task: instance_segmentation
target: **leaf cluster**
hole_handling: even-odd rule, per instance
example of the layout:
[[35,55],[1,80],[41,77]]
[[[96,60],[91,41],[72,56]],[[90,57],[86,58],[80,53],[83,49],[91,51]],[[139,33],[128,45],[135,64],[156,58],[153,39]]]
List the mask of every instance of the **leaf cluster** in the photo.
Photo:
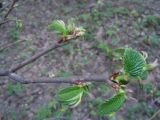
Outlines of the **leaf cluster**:
[[61,20],[54,20],[48,27],[49,30],[56,30],[58,33],[59,34],[61,35],[62,39],[68,40],[74,38],[82,36],[85,34],[85,29],[84,29],[81,27],[76,27],[73,20],[69,20],[67,25]]
[[[98,46],[100,48],[106,53],[112,56],[120,58],[122,61],[122,71],[119,72],[112,75],[110,79],[116,83],[116,94],[112,97],[106,100],[102,103],[100,103],[98,110],[98,114],[103,115],[110,115],[116,112],[122,107],[125,102],[127,98],[127,93],[125,89],[126,84],[127,85],[130,80],[135,79],[139,80],[146,79],[148,74],[148,71],[154,68],[158,65],[157,62],[151,63],[147,63],[146,58],[147,60],[148,54],[145,52],[140,52],[131,48],[127,47],[115,49],[114,50],[110,48],[108,44],[104,44],[103,42],[100,42]],[[86,84],[82,84],[81,82],[81,84],[70,86],[59,91],[57,95],[58,101],[65,105],[66,105],[72,108],[75,107],[80,104],[83,94],[90,91],[88,91],[88,85]],[[58,31],[58,33],[62,35],[63,38],[69,39],[74,38],[74,37],[83,35],[85,30],[77,27],[75,25],[73,22],[69,22],[68,25],[64,25],[66,24],[61,20],[55,20],[57,21],[53,21],[49,26],[49,29],[52,30],[52,29]],[[120,8],[122,9],[117,9],[118,13],[120,11],[125,14],[129,12],[125,9]]]

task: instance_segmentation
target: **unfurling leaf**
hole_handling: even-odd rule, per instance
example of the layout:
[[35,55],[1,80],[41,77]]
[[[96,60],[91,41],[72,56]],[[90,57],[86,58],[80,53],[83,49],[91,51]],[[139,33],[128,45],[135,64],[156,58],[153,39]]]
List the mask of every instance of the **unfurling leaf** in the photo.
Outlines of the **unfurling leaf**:
[[63,103],[63,104],[68,105],[72,107],[76,107],[81,101],[82,96],[85,90],[84,89],[82,86],[70,86],[72,87],[68,87],[61,90],[58,94],[58,100]]
[[75,28],[76,27],[75,23],[75,19],[71,18],[73,19],[69,19],[68,21],[67,28],[68,32],[72,32]]
[[141,76],[143,74],[144,70],[145,69],[143,69],[146,64],[146,62],[143,56],[137,51],[130,48],[126,48],[124,54],[123,60],[124,68],[125,73],[129,75],[129,76],[136,77]]
[[67,25],[65,25],[65,23],[61,20],[56,20],[52,22],[48,27],[49,30],[56,30],[59,34],[61,38],[60,39],[58,42],[58,43],[67,42],[67,41],[75,38],[80,37],[84,35],[86,30],[81,27],[76,27],[73,21],[74,20],[69,21]]
[[79,94],[81,94],[83,92],[83,88],[78,86],[70,86],[72,87],[68,87],[63,89],[58,93],[58,97],[60,101],[64,101],[69,100],[73,98]]
[[154,62],[147,64],[145,64],[147,65],[143,68],[148,71],[152,70],[157,67],[159,66],[158,60],[157,58]]
[[126,100],[126,96],[124,91],[122,92],[121,92],[114,96],[108,100],[101,104],[98,110],[98,113],[101,115],[107,115],[108,113],[108,115],[118,111],[124,103]]
[[61,20],[56,20],[54,21],[47,27],[51,30],[55,30],[59,32],[60,33],[61,33],[65,34],[66,30],[66,28],[65,23]]

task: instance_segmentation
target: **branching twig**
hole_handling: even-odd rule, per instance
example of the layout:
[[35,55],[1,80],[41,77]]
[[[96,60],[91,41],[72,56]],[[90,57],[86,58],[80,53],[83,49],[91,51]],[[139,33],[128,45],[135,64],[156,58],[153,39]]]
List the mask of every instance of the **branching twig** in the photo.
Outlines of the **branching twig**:
[[[20,69],[29,64],[33,62],[42,56],[46,54],[54,49],[59,48],[57,47],[61,47],[69,43],[70,43],[71,40],[64,43],[60,43],[62,44],[56,43],[56,44],[49,47],[44,50],[39,52],[28,59],[24,61],[16,66],[15,66],[8,70],[4,71],[0,71],[0,76],[8,76],[10,79],[15,81],[16,82],[23,84],[27,84],[44,83],[65,83],[74,84],[81,82],[110,82],[108,81],[107,81],[108,75],[107,73],[100,75],[93,75],[79,76],[63,77],[46,78],[27,79],[14,73],[15,72]],[[0,85],[4,85],[5,83],[6,82],[1,82]]]
[[4,20],[5,20],[13,9],[14,7],[14,6],[18,0],[13,0],[13,1],[9,9],[6,14],[5,13]]

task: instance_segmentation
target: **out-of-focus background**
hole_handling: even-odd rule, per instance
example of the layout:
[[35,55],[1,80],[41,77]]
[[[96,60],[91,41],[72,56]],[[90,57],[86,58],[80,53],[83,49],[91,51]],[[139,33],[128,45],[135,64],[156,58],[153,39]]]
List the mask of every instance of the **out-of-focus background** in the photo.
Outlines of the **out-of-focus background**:
[[[0,26],[0,69],[4,69],[9,68],[17,64],[33,55],[40,49],[44,49],[57,42],[57,36],[54,31],[48,31],[48,25],[54,20],[60,19],[66,22],[70,19],[75,19],[76,25],[83,26],[86,30],[86,35],[61,48],[57,49],[42,57],[35,62],[18,71],[19,74],[31,78],[36,76],[40,77],[44,76],[48,77],[55,76],[64,76],[92,74],[102,73],[108,71],[108,75],[120,69],[119,62],[114,61],[110,53],[111,48],[127,46],[131,47],[140,51],[146,51],[148,54],[148,61],[160,60],[160,0],[19,0],[15,5],[11,13],[9,14],[8,19],[14,19]],[[110,97],[114,91],[106,84],[92,84],[92,90],[90,95],[84,97],[80,105],[75,108],[71,109],[65,106],[59,104],[55,98],[56,92],[61,88],[69,85],[63,84],[42,84],[26,85],[16,84],[10,81],[9,80],[7,85],[0,86],[0,120],[2,117],[6,120],[149,120],[160,108],[160,68],[158,67],[149,74],[148,79],[143,81],[144,86],[144,90],[139,94],[140,89],[136,81],[132,81],[129,85],[129,88],[134,92],[129,94],[129,97],[125,105],[119,110],[115,116],[111,118],[98,116],[96,112],[96,107],[97,103]],[[12,0],[1,0],[3,7],[11,4]],[[8,9],[7,6],[3,11],[0,7],[0,21]],[[160,120],[160,113],[153,119],[156,120]],[[19,20],[20,26],[16,26],[15,19]],[[1,81],[9,79],[6,77],[0,77]]]

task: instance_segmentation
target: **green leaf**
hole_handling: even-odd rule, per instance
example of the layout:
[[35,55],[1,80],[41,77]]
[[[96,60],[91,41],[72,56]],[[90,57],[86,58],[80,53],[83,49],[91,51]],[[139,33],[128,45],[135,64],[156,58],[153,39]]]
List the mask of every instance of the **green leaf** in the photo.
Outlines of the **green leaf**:
[[158,59],[157,59],[153,62],[145,65],[144,70],[149,71],[154,69],[159,66]]
[[75,86],[70,86],[72,87],[68,87],[61,90],[58,94],[58,100],[61,101],[70,101],[76,99],[77,97],[78,96],[83,93],[84,90],[83,87]]
[[66,33],[66,29],[65,24],[62,20],[56,20],[54,21],[48,26],[49,30],[55,30],[61,33],[65,34]]
[[81,99],[85,90],[84,87],[76,86],[70,86],[72,87],[65,88],[61,90],[58,94],[58,99],[60,102],[73,108],[74,107],[76,107],[81,101]]
[[111,98],[100,105],[98,110],[98,114],[103,115],[107,115],[108,113],[108,115],[118,111],[124,103],[126,100],[125,92],[121,92]]
[[70,19],[68,20],[67,31],[70,32],[72,31],[76,28],[75,23],[75,19]]
[[116,77],[116,79],[120,85],[125,85],[129,83],[128,79],[127,81],[125,75],[120,75]]
[[126,48],[124,54],[123,61],[124,67],[124,71],[129,75],[133,77],[137,77],[142,75],[144,66],[145,66],[146,62],[143,56],[137,51],[130,48]]
[[78,98],[75,100],[74,104],[70,104],[70,107],[73,108],[80,104],[81,100],[83,94],[80,94]]
[[22,20],[16,20],[16,29],[20,31],[21,31],[24,26]]
[[83,94],[84,93],[81,93],[79,94],[73,98],[65,101],[61,101],[63,104],[71,106],[75,105],[79,100],[80,98],[81,100],[81,98]]

